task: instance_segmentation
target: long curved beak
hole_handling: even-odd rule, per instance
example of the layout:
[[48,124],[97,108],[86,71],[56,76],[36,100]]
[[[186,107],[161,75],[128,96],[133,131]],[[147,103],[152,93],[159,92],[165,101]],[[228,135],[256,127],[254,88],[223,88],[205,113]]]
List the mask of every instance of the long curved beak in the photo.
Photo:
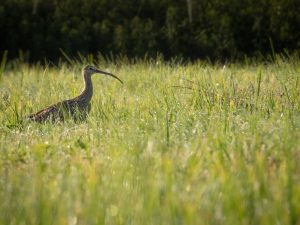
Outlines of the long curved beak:
[[116,79],[121,83],[123,84],[123,81],[116,76],[110,73],[106,72],[96,69],[95,72],[95,73],[104,74],[112,77]]

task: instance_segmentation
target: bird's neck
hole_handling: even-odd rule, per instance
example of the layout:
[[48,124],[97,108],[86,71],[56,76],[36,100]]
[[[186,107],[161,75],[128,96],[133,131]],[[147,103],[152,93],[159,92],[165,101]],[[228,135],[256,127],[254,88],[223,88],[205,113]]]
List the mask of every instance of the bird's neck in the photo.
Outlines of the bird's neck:
[[91,100],[93,93],[93,89],[91,75],[84,74],[83,76],[84,80],[84,88],[81,94],[80,93],[80,98],[85,101],[89,101],[88,102]]

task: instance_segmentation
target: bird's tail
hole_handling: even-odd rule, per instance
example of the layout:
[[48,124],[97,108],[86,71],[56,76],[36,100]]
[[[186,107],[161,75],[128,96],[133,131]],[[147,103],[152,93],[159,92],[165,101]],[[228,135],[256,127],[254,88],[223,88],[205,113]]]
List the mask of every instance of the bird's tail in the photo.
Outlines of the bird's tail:
[[26,121],[27,122],[39,122],[39,116],[36,114],[31,114],[29,115],[28,115],[23,118],[24,122]]

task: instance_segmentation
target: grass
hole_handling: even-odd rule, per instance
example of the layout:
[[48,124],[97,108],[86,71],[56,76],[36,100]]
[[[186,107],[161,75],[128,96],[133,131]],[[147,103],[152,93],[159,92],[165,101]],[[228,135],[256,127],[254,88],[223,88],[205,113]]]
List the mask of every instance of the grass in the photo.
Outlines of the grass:
[[94,95],[92,101],[92,110],[87,121],[82,123],[67,122],[54,124],[42,124],[30,123],[18,126],[18,122],[25,115],[38,110],[56,101],[72,97],[79,93],[83,85],[80,71],[83,63],[73,61],[73,66],[62,63],[57,67],[30,66],[22,62],[9,63],[2,76],[0,87],[0,224],[70,224],[240,224],[300,224],[300,130],[300,62],[298,57],[287,59],[279,57],[270,63],[258,63],[215,65],[200,62],[181,64],[174,62],[167,63],[159,59],[131,63],[124,59],[118,59],[113,62],[102,60],[99,67],[117,75],[125,82],[123,86],[118,82],[108,77],[93,75]]

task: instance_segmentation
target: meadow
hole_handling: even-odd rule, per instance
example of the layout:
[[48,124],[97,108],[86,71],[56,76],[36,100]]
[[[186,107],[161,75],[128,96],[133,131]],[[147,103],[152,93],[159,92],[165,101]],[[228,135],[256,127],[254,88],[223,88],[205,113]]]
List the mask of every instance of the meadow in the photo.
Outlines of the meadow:
[[94,92],[91,111],[87,121],[81,122],[68,121],[54,124],[21,123],[22,117],[60,100],[71,98],[78,94],[83,86],[81,70],[88,60],[60,63],[56,66],[29,65],[21,61],[8,62],[0,78],[0,224],[7,225],[31,224],[80,225],[112,224],[163,224],[245,224],[300,224],[300,62],[299,57],[278,57],[259,63],[254,61],[239,63],[180,62],[174,61],[166,62],[160,58],[130,61],[126,59],[100,60],[94,63],[99,68],[117,75],[124,81],[124,85],[111,78],[100,75],[93,75]]

